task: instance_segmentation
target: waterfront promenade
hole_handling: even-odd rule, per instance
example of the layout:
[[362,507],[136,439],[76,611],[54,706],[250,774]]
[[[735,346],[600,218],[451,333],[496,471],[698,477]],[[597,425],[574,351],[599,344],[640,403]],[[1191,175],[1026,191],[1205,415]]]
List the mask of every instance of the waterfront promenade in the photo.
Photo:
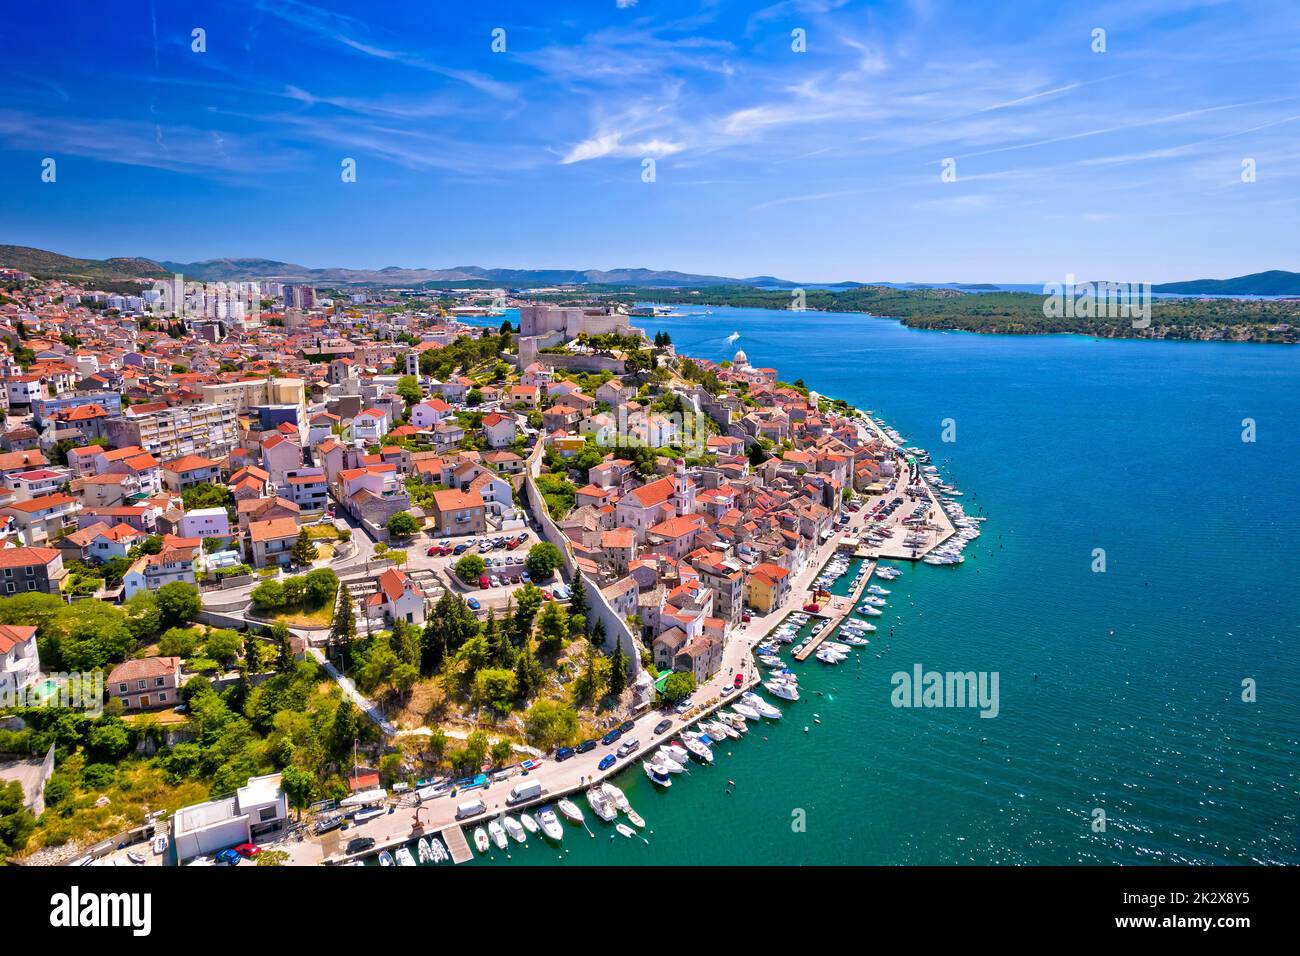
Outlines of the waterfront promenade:
[[[841,535],[834,535],[813,553],[794,578],[786,605],[767,615],[757,615],[731,633],[724,647],[724,660],[718,672],[692,694],[696,706],[684,716],[654,708],[633,719],[634,729],[624,734],[622,740],[638,739],[641,745],[635,754],[606,771],[599,770],[599,761],[617,746],[601,747],[559,763],[548,757],[525,778],[520,772],[486,787],[436,798],[417,806],[408,800],[399,804],[392,812],[357,827],[275,847],[287,851],[294,865],[334,864],[348,860],[345,850],[348,840],[358,837],[373,838],[376,844],[367,855],[411,841],[423,835],[446,832],[459,826],[472,829],[506,812],[517,813],[577,793],[634,765],[684,730],[735,699],[741,690],[723,694],[723,689],[734,684],[735,674],[741,674],[743,690],[758,685],[761,675],[751,653],[754,646],[764,640],[791,611],[801,607],[816,576],[841,544]],[[541,797],[508,807],[505,800],[511,788],[525,779],[541,783],[543,790]],[[458,803],[478,797],[486,804],[487,812],[464,822],[454,819]],[[672,721],[666,733],[655,735],[652,729],[664,719]]]

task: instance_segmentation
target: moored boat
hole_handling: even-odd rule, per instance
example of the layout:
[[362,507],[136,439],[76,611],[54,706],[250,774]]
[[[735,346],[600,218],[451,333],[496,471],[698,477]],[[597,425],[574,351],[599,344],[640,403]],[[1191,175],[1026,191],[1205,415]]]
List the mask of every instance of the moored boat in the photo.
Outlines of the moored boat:
[[523,827],[517,819],[512,816],[507,816],[503,818],[502,823],[508,835],[518,843],[526,843],[527,835]]
[[574,803],[566,798],[557,801],[557,807],[562,815],[571,822],[581,824],[584,822],[584,816],[580,808]]
[[553,809],[549,806],[542,806],[537,813],[537,818],[543,835],[553,840],[559,841],[563,839],[563,829]]
[[478,826],[473,832],[473,838],[476,849],[480,854],[484,854],[488,852],[490,848],[490,843],[488,835],[482,826]]

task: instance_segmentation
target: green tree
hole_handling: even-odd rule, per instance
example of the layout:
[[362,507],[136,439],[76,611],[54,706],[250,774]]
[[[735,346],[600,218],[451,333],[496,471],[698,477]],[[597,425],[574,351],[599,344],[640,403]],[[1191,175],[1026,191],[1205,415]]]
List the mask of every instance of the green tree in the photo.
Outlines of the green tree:
[[423,398],[421,389],[416,378],[410,375],[406,375],[399,378],[396,388],[397,394],[406,401],[408,407],[417,403]]
[[186,512],[200,509],[218,507],[228,508],[234,506],[234,494],[227,486],[210,483],[199,483],[188,487],[182,490],[182,498]]
[[575,616],[581,616],[585,625],[586,620],[589,613],[589,607],[584,576],[580,573],[575,573],[570,590],[569,612],[571,621]]
[[464,582],[476,584],[486,570],[485,560],[477,553],[466,553],[455,563],[454,570],[457,576]]
[[542,611],[538,622],[540,647],[548,651],[557,651],[561,649],[569,633],[569,624],[568,615],[560,604],[556,602],[548,602]]
[[253,603],[262,611],[273,611],[286,606],[285,587],[280,581],[272,579],[264,581],[252,589],[250,596]]
[[549,542],[540,542],[533,545],[529,550],[525,563],[527,569],[532,579],[538,582],[546,581],[561,564],[562,558],[558,548]]
[[609,692],[616,696],[620,695],[626,687],[629,673],[629,666],[627,657],[623,649],[622,641],[618,639],[615,643],[614,651],[611,657],[611,663],[609,681]]
[[511,622],[514,633],[514,640],[516,644],[526,642],[531,634],[534,621],[543,603],[544,599],[540,589],[530,583],[517,589],[514,594],[514,598],[518,603]]
[[303,576],[304,588],[303,600],[307,606],[314,608],[323,606],[334,601],[337,595],[339,587],[339,581],[337,573],[329,568],[319,568],[309,572]]
[[471,687],[472,699],[477,706],[489,706],[500,712],[508,712],[517,693],[517,681],[515,673],[509,670],[493,668],[483,668],[475,673]]
[[319,556],[318,550],[307,529],[303,528],[299,533],[292,550],[291,555],[293,561],[300,566],[310,566]]
[[161,616],[161,626],[165,628],[182,625],[196,619],[202,608],[199,592],[194,586],[184,582],[177,581],[164,585],[158,589],[156,596],[157,606]]
[[408,538],[418,533],[420,529],[420,522],[407,511],[399,511],[389,518],[386,527],[390,535],[399,538]]
[[545,681],[545,673],[540,663],[535,656],[529,643],[524,642],[516,658],[514,671],[518,697],[525,701],[536,695]]
[[207,657],[220,663],[224,668],[228,668],[238,657],[242,648],[242,644],[238,634],[234,631],[226,629],[215,629],[208,632],[204,644],[204,653]]
[[351,668],[353,647],[356,636],[356,626],[354,606],[349,589],[345,587],[340,589],[339,599],[331,629],[329,652],[337,655],[345,672]]
[[679,703],[689,697],[696,689],[696,683],[694,675],[689,672],[673,672],[665,681],[662,693],[665,699],[674,704]]
[[579,729],[578,715],[574,709],[558,701],[550,700],[539,700],[530,707],[525,718],[525,731],[529,742],[538,747],[546,750],[570,744],[576,739]]
[[283,768],[281,772],[281,787],[290,804],[297,812],[297,818],[301,822],[302,812],[314,801],[317,791],[317,785],[315,776],[303,768],[291,765]]
[[421,668],[423,673],[430,674],[437,672],[446,657],[456,653],[471,638],[479,633],[480,627],[477,618],[462,597],[449,591],[445,591],[436,604],[422,636]]
[[295,663],[291,640],[291,633],[288,627],[282,622],[276,622],[273,626],[271,632],[272,640],[276,646],[278,652],[276,670],[280,673],[288,673],[294,670]]

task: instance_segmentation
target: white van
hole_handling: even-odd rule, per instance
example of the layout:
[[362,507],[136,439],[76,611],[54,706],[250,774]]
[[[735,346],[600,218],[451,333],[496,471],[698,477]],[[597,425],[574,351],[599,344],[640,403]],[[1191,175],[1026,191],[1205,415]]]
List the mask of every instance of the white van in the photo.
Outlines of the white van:
[[512,805],[534,799],[542,795],[542,785],[537,780],[518,784],[512,788],[507,798],[507,803]]
[[456,819],[463,819],[484,813],[487,809],[485,803],[480,799],[475,799],[458,804],[456,814]]

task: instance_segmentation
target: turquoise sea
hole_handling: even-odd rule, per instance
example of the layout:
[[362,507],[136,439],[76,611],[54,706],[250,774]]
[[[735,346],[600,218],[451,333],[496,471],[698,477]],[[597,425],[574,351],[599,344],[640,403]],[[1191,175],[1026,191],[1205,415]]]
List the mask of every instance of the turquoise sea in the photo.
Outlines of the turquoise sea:
[[[1300,863],[1300,507],[1300,350],[1295,347],[980,335],[907,330],[895,321],[858,315],[713,308],[711,315],[639,320],[650,333],[667,330],[679,352],[720,361],[742,347],[753,363],[874,412],[933,455],[969,510],[989,517],[961,567],[904,566],[871,643],[835,668],[812,659],[799,665],[802,701],[780,703],[786,718],[719,747],[716,764],[675,776],[670,790],[656,791],[638,767],[616,778],[653,831],[648,841],[626,840],[588,814],[595,838],[570,825],[561,851],[532,839],[510,862],[544,864],[817,864]],[[928,670],[998,672],[1001,712],[985,720],[973,709],[898,709],[891,706],[891,675],[920,663]],[[956,442],[941,442],[944,419],[955,421]],[[1094,574],[1094,549],[1105,549],[1106,571]],[[1243,419],[1254,420],[1256,441],[1243,442]],[[1248,678],[1257,689],[1255,703],[1241,699]],[[1096,809],[1105,811],[1105,831],[1093,829]]]

